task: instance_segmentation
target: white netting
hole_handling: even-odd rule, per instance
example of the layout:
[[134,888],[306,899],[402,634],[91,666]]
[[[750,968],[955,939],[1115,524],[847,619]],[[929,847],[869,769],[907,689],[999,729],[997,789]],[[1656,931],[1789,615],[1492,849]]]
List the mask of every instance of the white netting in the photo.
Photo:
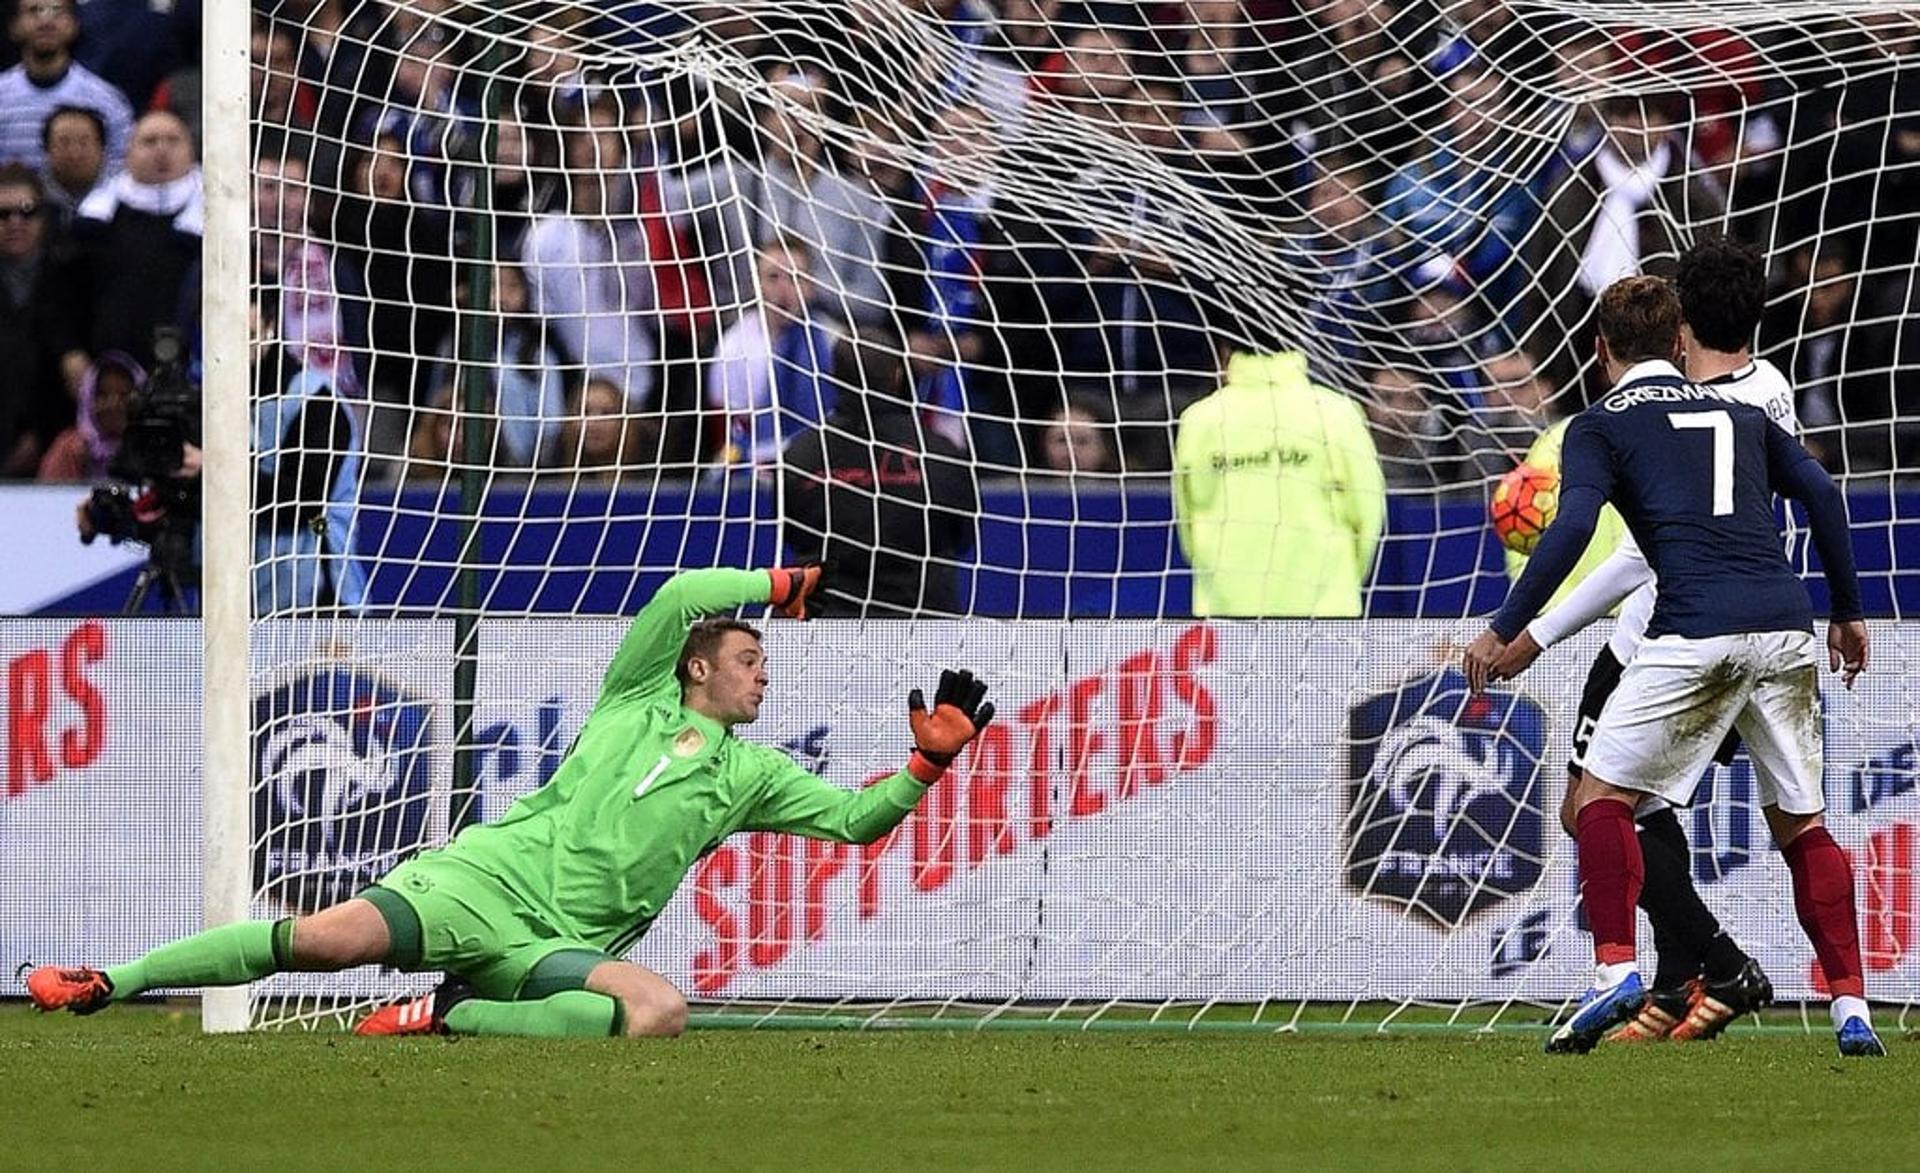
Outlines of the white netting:
[[[1589,315],[1596,290],[1626,272],[1663,272],[1702,233],[1729,232],[1764,249],[1776,282],[1758,344],[1797,385],[1807,440],[1849,487],[1870,606],[1896,618],[1912,595],[1913,341],[1920,144],[1916,8],[1881,4],[1227,2],[1125,5],[1003,0],[464,6],[410,0],[288,10],[255,25],[256,631],[260,912],[337,890],[543,779],[579,725],[621,623],[671,571],[825,555],[837,564],[836,624],[773,635],[781,705],[748,735],[791,743],[849,786],[899,757],[901,696],[945,661],[963,657],[1002,692],[1009,736],[874,856],[756,841],[713,856],[636,956],[706,998],[886,1005],[1255,1001],[1304,1002],[1556,1002],[1580,984],[1568,848],[1551,826],[1583,644],[1555,653],[1511,710],[1466,712],[1435,658],[1505,583],[1481,505],[1487,485],[1594,392]],[[1235,467],[1233,453],[1178,443],[1181,412],[1220,386],[1227,353],[1305,355],[1236,368],[1279,402],[1274,504],[1228,522],[1179,487]],[[1697,823],[1712,902],[1803,993],[1805,952],[1738,768],[1717,784],[1748,799]],[[1914,724],[1906,646],[1890,639],[1873,704],[1835,704],[1831,770],[1861,776]],[[1270,547],[1261,611],[1297,621],[1196,628],[1188,616],[1235,609],[1191,587],[1187,558],[1231,560]],[[278,1022],[403,988],[390,974],[263,986],[257,1017]],[[1891,860],[1878,799],[1835,814],[1848,848]],[[1439,764],[1403,778],[1373,759],[1409,747]],[[1378,810],[1421,835],[1363,835]],[[944,826],[966,862],[939,879]]]

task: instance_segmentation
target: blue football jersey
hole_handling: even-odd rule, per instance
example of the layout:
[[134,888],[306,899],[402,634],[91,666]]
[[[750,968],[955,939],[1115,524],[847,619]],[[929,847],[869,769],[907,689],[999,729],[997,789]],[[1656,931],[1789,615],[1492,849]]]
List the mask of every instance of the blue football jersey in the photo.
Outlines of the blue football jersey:
[[1514,639],[1571,569],[1594,526],[1602,501],[1614,503],[1655,574],[1658,592],[1646,634],[1704,638],[1735,633],[1810,630],[1811,602],[1784,555],[1771,500],[1777,491],[1804,502],[1831,591],[1834,620],[1859,619],[1860,597],[1842,495],[1800,442],[1769,421],[1767,413],[1710,384],[1690,384],[1666,361],[1635,364],[1611,392],[1571,421],[1562,447],[1559,513],[1490,626],[1502,639]]
[[1628,378],[1571,423],[1562,455],[1562,492],[1584,484],[1599,490],[1619,511],[1653,569],[1658,586],[1648,637],[1672,633],[1697,638],[1741,632],[1811,630],[1810,597],[1786,560],[1773,507],[1774,486],[1803,448],[1759,410],[1709,385],[1690,383],[1664,364],[1642,364],[1650,373]]

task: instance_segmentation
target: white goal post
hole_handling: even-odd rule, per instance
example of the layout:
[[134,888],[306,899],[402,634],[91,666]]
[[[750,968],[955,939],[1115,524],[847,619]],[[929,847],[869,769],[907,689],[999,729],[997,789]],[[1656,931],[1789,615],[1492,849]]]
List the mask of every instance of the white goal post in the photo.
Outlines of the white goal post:
[[[1504,589],[1484,494],[1589,394],[1594,292],[1715,232],[1759,246],[1775,279],[1758,346],[1798,385],[1805,438],[1848,489],[1879,645],[1863,690],[1827,697],[1832,826],[1860,872],[1873,995],[1905,1001],[1920,967],[1908,954],[1914,718],[1917,463],[1915,185],[1920,182],[1920,4],[1455,0],[1064,4],[1049,0],[754,0],[722,5],[401,0],[255,11],[217,0],[206,9],[206,910],[209,923],[310,911],[543,783],[585,715],[625,620],[672,571],[830,553],[846,568],[826,620],[767,628],[775,684],[751,739],[778,743],[846,787],[898,764],[906,692],[952,661],[979,671],[1002,700],[997,730],[890,840],[865,850],[745,836],[707,855],[633,955],[685,988],[704,1021],[1250,1024],[1539,1021],[1585,983],[1569,845],[1554,826],[1573,707],[1600,632],[1573,641],[1492,702],[1468,701],[1446,663]],[[1238,458],[1181,451],[1179,419],[1225,381],[1271,391],[1276,500],[1224,546],[1272,545],[1269,619],[1213,616],[1189,564],[1222,556],[1191,474]],[[1820,992],[1742,763],[1688,821],[1705,898],[1793,999]],[[285,976],[205,1000],[208,1030],[331,1023],[430,980],[375,971]],[[879,434],[865,478],[822,471]]]

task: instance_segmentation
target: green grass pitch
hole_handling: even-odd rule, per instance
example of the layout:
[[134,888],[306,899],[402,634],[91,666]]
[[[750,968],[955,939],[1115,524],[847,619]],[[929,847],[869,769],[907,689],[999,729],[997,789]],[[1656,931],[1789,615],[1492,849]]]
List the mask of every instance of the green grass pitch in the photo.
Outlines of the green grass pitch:
[[1895,1168],[1920,1160],[1920,1044],[1886,1031],[1892,1055],[1878,1062],[1840,1061],[1828,1035],[1741,1028],[1715,1044],[1600,1051],[1584,1058],[1541,1055],[1541,1031],[1240,1033],[696,1030],[676,1041],[365,1040],[326,1032],[203,1037],[190,1013],[122,1007],[88,1019],[37,1016],[16,1004],[0,1009],[0,1168],[142,1168],[744,1168],[1077,1168],[1366,1167],[1389,1168]]

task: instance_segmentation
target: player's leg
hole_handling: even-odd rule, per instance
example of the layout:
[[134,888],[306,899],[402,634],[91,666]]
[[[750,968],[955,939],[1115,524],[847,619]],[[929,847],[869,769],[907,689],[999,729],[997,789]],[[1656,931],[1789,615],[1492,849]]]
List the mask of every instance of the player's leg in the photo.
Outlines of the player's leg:
[[[365,1035],[445,1033],[556,1037],[602,1037],[628,1033],[675,1034],[684,1020],[684,1002],[665,980],[614,958],[588,944],[563,938],[488,876],[445,854],[405,863],[367,893],[386,912],[399,955],[409,941],[417,944],[408,969],[441,970],[451,979],[426,996],[382,1008],[355,1025],[355,1033]],[[652,977],[652,986],[626,970]]]
[[1580,780],[1584,773],[1593,735],[1606,703],[1616,690],[1624,670],[1624,665],[1609,646],[1603,646],[1595,657],[1583,686],[1574,721],[1570,755],[1567,763],[1568,781],[1560,811],[1560,821],[1563,829],[1570,838],[1577,837],[1575,818],[1577,812]]
[[1846,855],[1827,831],[1819,815],[1795,815],[1767,806],[1768,823],[1791,872],[1796,916],[1814,948],[1831,993],[1830,1012],[1841,1054],[1852,1056],[1882,1056],[1886,1052],[1874,1031],[1870,1009],[1865,997],[1852,869]]
[[[1690,847],[1672,807],[1656,799],[1643,806],[1638,819],[1646,874],[1640,905],[1648,911],[1659,959],[1650,1005],[1662,1001],[1664,1012],[1679,1019],[1669,1024],[1666,1038],[1679,1042],[1711,1040],[1737,1019],[1772,1002],[1772,984],[1758,962],[1748,956],[1721,926],[1692,883]],[[1670,955],[1682,961],[1670,964]]]
[[446,1016],[454,1006],[469,998],[512,1000],[540,956],[555,949],[553,929],[535,923],[516,898],[491,877],[444,853],[416,858],[400,865],[362,895],[379,909],[392,939],[390,964],[405,971],[441,971],[450,977],[431,993],[380,1008],[355,1024],[355,1034],[376,1036],[447,1033]]
[[493,1036],[562,1038],[567,1037],[604,1038],[628,1033],[627,1006],[615,994],[588,986],[595,971],[605,965],[624,965],[603,952],[580,943],[549,939],[527,946],[475,973],[473,985],[452,977],[428,996],[379,1011],[355,1027],[358,1034],[442,1033]]
[[441,1033],[528,1037],[676,1036],[685,1028],[685,1000],[671,983],[649,969],[613,958],[584,944],[549,939],[527,947],[475,973],[473,985],[451,979],[427,996],[380,1010],[355,1027],[359,1035]]
[[1644,643],[1604,707],[1595,730],[1576,804],[1575,833],[1581,879],[1581,898],[1595,942],[1596,980],[1568,1020],[1548,1041],[1548,1050],[1580,1052],[1590,1049],[1609,1028],[1637,1014],[1646,997],[1636,964],[1634,911],[1644,879],[1644,859],[1634,821],[1635,809],[1646,794],[1684,803],[1744,697],[1745,679],[1725,665],[1725,641],[1696,641],[1668,637]]
[[1885,1054],[1873,1030],[1865,997],[1853,873],[1847,857],[1824,826],[1823,751],[1818,694],[1818,660],[1812,635],[1795,632],[1754,637],[1756,656],[1765,667],[1759,684],[1737,722],[1753,760],[1767,822],[1792,876],[1796,915],[1817,955],[1833,997],[1831,1012],[1841,1051],[1849,1055]]
[[[1679,886],[1657,891],[1651,899],[1643,890],[1642,904],[1654,925],[1663,974],[1666,968],[1666,951],[1661,942],[1662,921],[1698,959],[1697,979],[1687,983],[1680,1020],[1666,1036],[1676,1042],[1711,1041],[1742,1016],[1759,1010],[1773,1001],[1773,985],[1762,967],[1738,945],[1700,898],[1691,878],[1691,850],[1674,811],[1664,803],[1652,803],[1640,813],[1642,845],[1647,858],[1648,891],[1654,889],[1656,873],[1679,875]],[[1737,732],[1729,732],[1714,755],[1714,761],[1729,766],[1742,744]],[[1662,905],[1661,919],[1656,919],[1652,910],[1656,903]]]
[[158,947],[134,961],[106,968],[40,966],[28,975],[27,986],[35,1005],[45,1012],[64,1008],[84,1014],[155,988],[241,985],[286,970],[336,970],[385,959],[388,946],[387,928],[376,907],[357,897],[307,917],[242,922],[216,927]]
[[[1690,938],[1672,931],[1673,920],[1664,916],[1658,895],[1664,883],[1671,883],[1665,839],[1649,839],[1649,808],[1671,809],[1651,800],[1643,805],[1639,825],[1646,877],[1641,890],[1640,905],[1648,910],[1658,962],[1654,983],[1640,1012],[1607,1038],[1617,1042],[1662,1040],[1684,1019],[1690,1000],[1692,981],[1698,974],[1699,954],[1690,947]],[[1625,667],[1610,645],[1603,645],[1590,667],[1576,710],[1568,764],[1568,782],[1560,810],[1560,822],[1568,837],[1577,839],[1576,817],[1580,784],[1593,734],[1606,702],[1616,689]],[[1652,813],[1652,824],[1660,835],[1657,812]],[[1690,877],[1682,876],[1690,891]]]
[[[1639,907],[1647,911],[1657,963],[1646,1001],[1637,1014],[1605,1038],[1609,1042],[1641,1042],[1665,1040],[1684,1022],[1699,982],[1702,955],[1696,945],[1698,929],[1673,911],[1677,904],[1683,906],[1684,897],[1674,898],[1676,874],[1684,892],[1699,901],[1691,886],[1689,848],[1669,805],[1649,796],[1636,809],[1636,828],[1642,856],[1643,878],[1638,899]],[[1677,845],[1668,831],[1679,836]]]
[[443,1011],[449,1033],[549,1037],[676,1036],[685,1028],[685,1002],[679,991],[657,973],[578,942],[546,940],[505,960],[498,972],[482,975],[482,980],[516,980],[513,999],[466,998]]
[[[1750,1008],[1771,999],[1771,988],[1759,968],[1729,936],[1700,897],[1691,875],[1691,850],[1672,805],[1652,797],[1639,805],[1636,820],[1645,873],[1638,900],[1651,925],[1657,964],[1647,1002],[1637,1016],[1607,1038],[1611,1041],[1647,1041],[1666,1038],[1685,1023],[1704,983],[1716,983],[1728,1001]],[[1561,809],[1561,826],[1574,838],[1577,786],[1603,706],[1618,686],[1624,667],[1610,646],[1602,646],[1589,670],[1576,713],[1568,768],[1570,780]],[[1730,735],[1716,757],[1726,761],[1738,740]]]
[[587,977],[587,988],[617,998],[622,1008],[625,1034],[629,1037],[676,1037],[684,1031],[687,1019],[687,1004],[681,992],[664,977],[645,967],[625,961],[607,961],[596,967]]
[[1595,941],[1597,963],[1603,968],[1601,985],[1611,985],[1623,975],[1614,972],[1624,963],[1630,971],[1634,957],[1633,910],[1642,881],[1642,863],[1633,825],[1633,812],[1641,798],[1594,773],[1589,766],[1593,739],[1610,712],[1623,711],[1618,686],[1624,671],[1610,651],[1603,651],[1589,674],[1569,768],[1581,770],[1580,778],[1568,788],[1569,801],[1563,809],[1563,822],[1576,841],[1581,877],[1581,897]]

